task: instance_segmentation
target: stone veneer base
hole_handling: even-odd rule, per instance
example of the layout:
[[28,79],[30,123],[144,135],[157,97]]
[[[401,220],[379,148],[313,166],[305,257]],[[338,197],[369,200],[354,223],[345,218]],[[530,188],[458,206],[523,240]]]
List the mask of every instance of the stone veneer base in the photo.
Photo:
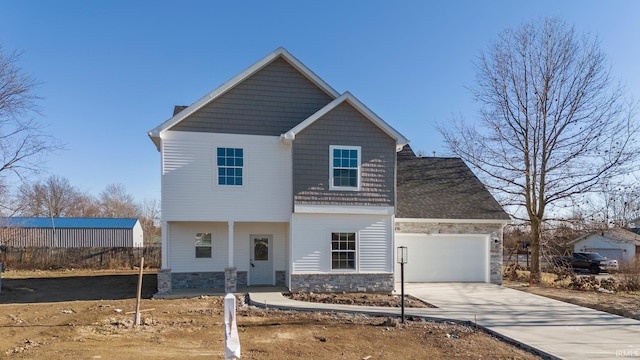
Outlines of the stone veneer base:
[[[207,272],[171,273],[171,282],[170,289],[208,289],[225,288],[225,274],[224,270],[219,272]],[[236,287],[247,287],[247,271],[237,271],[236,280]],[[158,279],[158,283],[160,283],[160,279]],[[160,271],[158,275],[160,278]]]
[[291,292],[315,292],[320,293],[343,292],[392,292],[394,289],[394,273],[357,274],[351,273],[343,273],[339,274],[291,274]]

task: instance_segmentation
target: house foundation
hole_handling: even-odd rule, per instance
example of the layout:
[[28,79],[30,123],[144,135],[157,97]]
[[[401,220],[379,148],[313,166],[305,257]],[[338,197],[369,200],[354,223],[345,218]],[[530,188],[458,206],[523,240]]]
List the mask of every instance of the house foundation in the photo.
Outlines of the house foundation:
[[225,268],[225,293],[233,293],[237,292],[237,268],[235,267],[231,267],[229,268]]
[[393,273],[378,273],[374,274],[291,274],[291,292],[315,292],[320,293],[343,292],[386,292],[391,293],[394,289],[394,277]]
[[160,269],[157,273],[157,286],[158,290],[157,295],[165,295],[170,294],[172,289],[171,278],[171,269]]

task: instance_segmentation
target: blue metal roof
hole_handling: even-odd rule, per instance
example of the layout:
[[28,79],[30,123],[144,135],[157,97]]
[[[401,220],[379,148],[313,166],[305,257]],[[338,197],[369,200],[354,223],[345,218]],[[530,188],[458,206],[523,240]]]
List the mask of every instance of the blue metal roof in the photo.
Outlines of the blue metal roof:
[[139,219],[131,218],[62,218],[40,217],[4,217],[0,219],[0,227],[43,228],[90,228],[113,229],[132,229]]

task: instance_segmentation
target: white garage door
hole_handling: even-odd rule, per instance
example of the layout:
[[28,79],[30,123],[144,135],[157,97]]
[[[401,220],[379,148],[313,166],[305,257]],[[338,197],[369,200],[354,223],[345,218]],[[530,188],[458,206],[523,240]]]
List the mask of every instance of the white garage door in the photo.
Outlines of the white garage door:
[[[404,282],[489,282],[489,263],[490,255],[488,235],[450,235],[436,234],[432,235],[420,234],[405,234],[395,233],[395,246],[406,246],[408,250],[408,262],[405,266]],[[400,281],[400,266],[394,258],[396,281]]]

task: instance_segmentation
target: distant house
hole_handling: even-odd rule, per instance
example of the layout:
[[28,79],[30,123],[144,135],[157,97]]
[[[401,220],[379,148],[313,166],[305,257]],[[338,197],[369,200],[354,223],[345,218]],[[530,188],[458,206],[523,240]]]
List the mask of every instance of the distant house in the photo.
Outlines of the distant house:
[[0,219],[0,244],[9,246],[30,247],[143,247],[143,232],[140,222],[134,218],[54,218],[32,217],[6,217]]
[[591,232],[583,235],[572,241],[569,244],[574,246],[574,251],[579,252],[596,252],[603,256],[620,261],[632,260],[640,255],[640,235],[628,230],[616,228]]

